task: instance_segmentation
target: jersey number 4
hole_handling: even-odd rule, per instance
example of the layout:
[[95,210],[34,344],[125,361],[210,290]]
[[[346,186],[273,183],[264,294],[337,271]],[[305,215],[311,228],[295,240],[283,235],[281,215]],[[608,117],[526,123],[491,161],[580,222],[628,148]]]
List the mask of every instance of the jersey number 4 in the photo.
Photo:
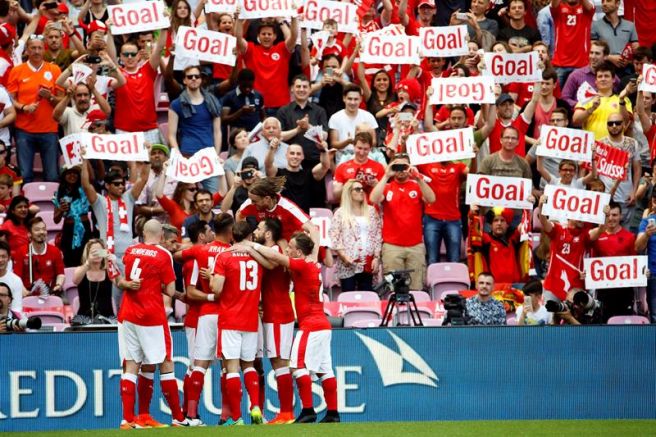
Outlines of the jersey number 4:
[[252,291],[258,289],[258,273],[259,265],[256,261],[252,260],[246,261],[240,261],[240,290],[245,291]]

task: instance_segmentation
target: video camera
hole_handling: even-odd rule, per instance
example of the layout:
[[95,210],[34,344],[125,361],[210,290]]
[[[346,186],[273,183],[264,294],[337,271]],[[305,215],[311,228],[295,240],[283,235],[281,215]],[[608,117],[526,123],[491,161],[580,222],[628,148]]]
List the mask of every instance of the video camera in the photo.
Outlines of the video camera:
[[41,328],[42,324],[42,321],[39,317],[33,316],[27,318],[19,319],[15,319],[7,320],[6,318],[0,319],[5,321],[6,325],[7,331],[21,331],[27,329],[32,329],[37,330]]
[[443,299],[444,308],[446,311],[446,316],[443,321],[442,325],[445,326],[449,325],[458,326],[466,325],[466,299],[462,296],[458,294],[448,294]]
[[580,290],[575,293],[572,298],[572,301],[567,300],[563,302],[548,300],[545,305],[547,311],[556,313],[569,311],[573,313],[574,305],[583,310],[583,314],[591,314],[597,309],[598,303],[591,295],[584,290]]
[[389,272],[383,276],[383,282],[375,288],[375,291],[379,293],[381,296],[389,292],[395,293],[399,296],[408,296],[410,293],[410,288],[411,280],[410,273],[414,272],[413,268],[405,270],[397,270]]

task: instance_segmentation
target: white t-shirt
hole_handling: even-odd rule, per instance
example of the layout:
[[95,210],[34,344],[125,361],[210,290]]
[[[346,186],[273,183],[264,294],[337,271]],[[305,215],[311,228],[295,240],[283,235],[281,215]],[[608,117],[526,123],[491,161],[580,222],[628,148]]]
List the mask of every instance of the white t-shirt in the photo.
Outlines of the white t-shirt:
[[22,281],[19,276],[12,272],[8,270],[4,276],[0,277],[0,282],[7,284],[10,287],[13,299],[11,305],[11,310],[19,312],[23,312],[22,296],[23,298],[23,285]]
[[[11,99],[8,93],[4,87],[0,86],[0,105],[2,109],[0,109],[0,122],[5,118],[4,109],[12,105]],[[9,127],[5,127],[0,130],[0,138],[4,143],[5,145],[9,146],[11,141]]]
[[[355,135],[356,126],[363,123],[368,124],[372,129],[376,129],[378,126],[376,119],[371,113],[365,110],[359,109],[356,117],[350,117],[346,112],[346,110],[340,110],[331,116],[328,123],[330,129],[338,132],[338,140],[343,141]],[[351,144],[338,152],[336,158],[338,164],[351,157],[354,152],[354,146]],[[348,157],[344,157],[344,155],[348,155]]]
[[582,190],[586,189],[586,187],[583,181],[583,178],[578,178],[572,179],[572,182],[568,185],[565,184],[561,182],[561,178],[559,177],[553,177],[553,175],[550,184],[554,185],[561,186],[578,189],[582,189]]
[[[548,312],[543,304],[536,312],[529,312],[527,315],[526,325],[548,325],[552,323],[553,317],[553,313]],[[519,306],[516,312],[516,319],[519,321],[523,316],[523,306]]]

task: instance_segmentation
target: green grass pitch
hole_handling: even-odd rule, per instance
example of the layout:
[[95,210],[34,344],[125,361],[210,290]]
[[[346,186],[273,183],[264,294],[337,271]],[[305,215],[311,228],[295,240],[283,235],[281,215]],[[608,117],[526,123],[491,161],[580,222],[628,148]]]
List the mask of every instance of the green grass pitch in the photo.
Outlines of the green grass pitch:
[[560,421],[540,420],[528,421],[479,421],[445,422],[390,422],[292,425],[274,426],[248,426],[224,428],[220,427],[151,429],[123,431],[117,430],[60,431],[25,433],[6,433],[8,437],[24,436],[29,437],[112,437],[116,436],[153,437],[200,437],[224,435],[232,437],[249,436],[266,437],[325,436],[388,436],[392,437],[413,436],[505,436],[561,436],[565,435],[580,436],[656,436],[656,420],[578,420]]

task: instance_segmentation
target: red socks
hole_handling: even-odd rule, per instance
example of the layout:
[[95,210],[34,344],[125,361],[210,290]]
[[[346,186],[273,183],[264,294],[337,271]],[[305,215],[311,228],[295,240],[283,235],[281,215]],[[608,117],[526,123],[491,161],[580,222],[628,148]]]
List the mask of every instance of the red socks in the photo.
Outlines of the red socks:
[[258,405],[261,411],[264,412],[265,394],[265,376],[263,370],[262,373],[258,372],[259,393],[258,400]]
[[244,384],[248,393],[250,401],[250,409],[256,406],[259,406],[259,375],[253,367],[249,367],[243,371],[244,377]]
[[180,407],[177,383],[175,379],[174,373],[160,374],[160,383],[162,392],[170,408],[173,419],[180,421],[184,421],[184,416]]
[[189,379],[189,384],[188,405],[187,412],[188,416],[192,418],[196,418],[198,414],[198,405],[203,386],[206,370],[202,367],[196,366],[198,367],[194,367],[193,371]]
[[134,408],[136,396],[136,388],[137,376],[132,374],[126,373],[122,375],[120,385],[121,395],[121,399],[123,407],[123,419],[128,422],[134,422],[135,418],[134,413]]
[[241,408],[242,392],[241,381],[239,373],[230,373],[226,375],[226,387],[228,406],[229,406],[232,419],[236,422],[241,416]]
[[138,405],[138,415],[146,414],[150,414],[149,409],[151,401],[153,394],[154,377],[154,373],[148,372],[144,372],[140,371],[138,377],[137,383]]
[[305,369],[299,369],[294,372],[294,376],[303,408],[313,408],[312,391],[312,381],[308,371]]
[[191,369],[188,369],[184,377],[183,384],[183,403],[182,408],[183,412],[187,412],[188,410],[188,396],[190,387],[189,384],[190,380],[190,376],[192,371]]
[[324,397],[327,407],[327,411],[337,411],[337,384],[336,379],[332,373],[328,373],[321,378],[322,388],[323,386]]
[[222,402],[221,411],[221,419],[225,421],[231,416],[231,412],[229,404],[226,377],[227,374],[225,370],[226,369],[222,369],[220,386],[221,396],[221,404]]
[[289,368],[284,368],[276,369],[275,372],[277,382],[277,386],[280,408],[281,413],[293,413],[293,388],[292,377]]

